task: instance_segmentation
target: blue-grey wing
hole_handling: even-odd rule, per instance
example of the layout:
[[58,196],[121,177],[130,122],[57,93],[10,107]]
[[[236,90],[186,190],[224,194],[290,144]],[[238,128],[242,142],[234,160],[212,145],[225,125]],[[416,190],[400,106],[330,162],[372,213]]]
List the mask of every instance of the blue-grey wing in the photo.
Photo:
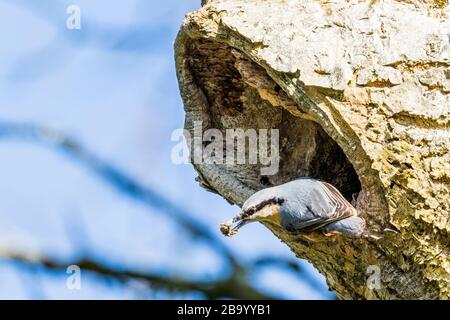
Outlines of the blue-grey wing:
[[288,229],[292,229],[292,231],[307,233],[317,230],[337,221],[356,215],[356,210],[341,194],[335,187],[325,182],[317,181],[310,190],[308,200],[302,209],[305,211],[302,216],[307,218],[297,220],[295,224],[288,227]]

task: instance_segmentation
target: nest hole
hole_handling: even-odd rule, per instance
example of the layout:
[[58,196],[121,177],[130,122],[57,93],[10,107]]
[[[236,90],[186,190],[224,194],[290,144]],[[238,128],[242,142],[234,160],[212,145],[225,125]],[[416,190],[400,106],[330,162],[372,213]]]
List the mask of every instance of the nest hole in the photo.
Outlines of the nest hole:
[[333,183],[350,202],[361,190],[361,184],[355,170],[341,148],[316,122],[295,116],[296,105],[286,94],[267,74],[264,69],[234,49],[224,44],[201,39],[188,42],[188,66],[196,84],[203,92],[208,102],[208,110],[204,110],[198,115],[198,119],[204,119],[206,113],[208,125],[203,130],[211,128],[220,129],[226,137],[226,129],[279,129],[279,161],[278,171],[272,175],[261,175],[261,164],[239,164],[231,166],[217,164],[253,189],[258,190],[269,186],[281,184],[302,176],[312,177]]

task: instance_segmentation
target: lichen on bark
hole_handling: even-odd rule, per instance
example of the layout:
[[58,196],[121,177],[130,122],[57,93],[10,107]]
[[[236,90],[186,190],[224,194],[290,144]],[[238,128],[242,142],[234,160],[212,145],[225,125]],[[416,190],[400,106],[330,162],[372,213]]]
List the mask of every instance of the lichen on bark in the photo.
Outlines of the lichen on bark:
[[[446,299],[450,298],[450,200],[449,196],[450,184],[450,57],[448,3],[436,7],[435,2],[357,1],[229,1],[209,1],[199,10],[186,16],[175,45],[178,78],[186,112],[186,129],[193,130],[194,121],[202,121],[205,128],[276,128],[280,130],[280,171],[274,176],[260,177],[258,165],[237,165],[195,164],[202,185],[240,206],[255,190],[289,181],[298,176],[313,176],[334,183],[350,201],[352,194],[359,194],[357,208],[373,233],[379,235],[380,239],[349,239],[337,237],[311,243],[271,227],[273,233],[289,246],[298,257],[308,259],[326,276],[328,284],[342,298],[389,299]],[[379,290],[367,286],[368,272],[373,265],[380,269],[382,282]],[[386,227],[396,232],[385,232]]]

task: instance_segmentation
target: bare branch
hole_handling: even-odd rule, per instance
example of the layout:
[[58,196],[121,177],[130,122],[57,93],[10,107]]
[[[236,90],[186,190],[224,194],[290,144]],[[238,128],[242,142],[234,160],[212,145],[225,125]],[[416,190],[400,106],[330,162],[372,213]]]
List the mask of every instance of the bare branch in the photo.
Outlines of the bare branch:
[[234,274],[231,277],[214,281],[194,281],[175,276],[165,276],[157,273],[128,270],[118,270],[96,261],[86,258],[79,259],[75,261],[65,262],[61,262],[51,258],[40,256],[35,254],[11,253],[4,250],[0,250],[0,258],[10,261],[32,270],[43,267],[52,272],[66,272],[67,266],[72,265],[77,265],[81,270],[90,272],[102,278],[111,278],[122,283],[126,283],[133,280],[142,282],[149,288],[183,293],[198,292],[204,294],[206,298],[211,299],[231,298],[232,299],[274,299],[275,297],[261,293],[257,290],[248,285],[246,281]]
[[118,191],[131,197],[161,212],[165,213],[189,232],[195,238],[199,238],[206,241],[208,245],[213,246],[218,251],[232,264],[237,264],[230,250],[205,226],[203,222],[195,218],[191,215],[185,209],[178,206],[153,189],[138,182],[127,174],[93,154],[80,144],[74,139],[56,130],[39,125],[22,123],[16,123],[0,121],[0,138],[4,138],[26,140],[39,143],[48,146],[56,148],[62,151],[81,164],[88,168],[107,183]]

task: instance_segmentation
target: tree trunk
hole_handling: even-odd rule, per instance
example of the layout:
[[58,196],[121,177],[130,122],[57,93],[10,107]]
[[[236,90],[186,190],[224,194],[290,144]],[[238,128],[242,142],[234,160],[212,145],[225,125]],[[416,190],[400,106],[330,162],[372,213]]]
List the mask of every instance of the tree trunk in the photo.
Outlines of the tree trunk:
[[239,205],[254,192],[269,185],[277,185],[301,176],[311,176],[331,182],[350,200],[353,194],[359,194],[356,205],[359,212],[366,220],[368,229],[374,237],[351,239],[339,236],[309,242],[270,226],[274,234],[291,248],[297,257],[309,260],[327,279],[328,285],[343,299],[448,299],[450,295],[450,200],[449,196],[450,184],[450,82],[449,7],[446,0],[372,1],[274,0],[270,1],[224,0],[206,2],[200,10],[186,16],[175,45],[177,72],[186,113],[185,128],[193,134],[195,121],[203,121],[203,131],[209,128],[278,128],[280,135],[280,169],[276,175],[260,177],[259,165],[244,164],[232,166],[202,163],[194,164],[202,186]]

